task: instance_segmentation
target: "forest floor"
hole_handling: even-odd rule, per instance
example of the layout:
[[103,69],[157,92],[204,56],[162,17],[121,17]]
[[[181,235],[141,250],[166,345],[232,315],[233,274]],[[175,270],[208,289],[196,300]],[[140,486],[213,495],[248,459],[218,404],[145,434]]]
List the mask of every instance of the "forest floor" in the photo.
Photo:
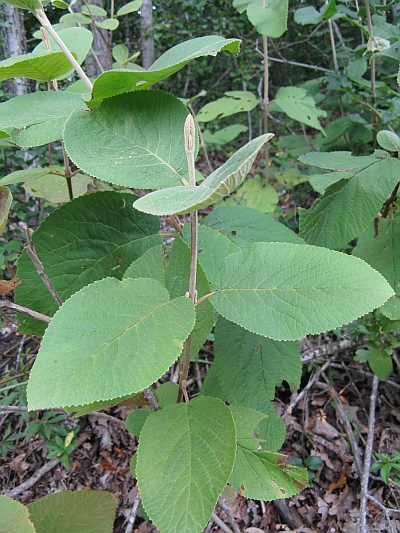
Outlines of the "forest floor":
[[[371,456],[367,444],[373,442],[373,452],[392,455],[395,450],[400,451],[400,367],[396,355],[394,370],[386,381],[377,383],[367,365],[356,362],[352,356],[358,347],[350,338],[322,335],[303,338],[299,344],[304,369],[300,391],[291,392],[286,382],[276,390],[275,407],[287,426],[286,440],[281,451],[299,463],[309,465],[310,487],[290,499],[276,502],[264,502],[249,500],[239,495],[233,497],[227,504],[241,532],[252,533],[287,531],[302,533],[321,532],[359,533],[360,529],[360,509],[362,499],[366,504],[367,532],[400,533],[400,485],[393,480],[393,471],[388,484],[384,483],[377,470],[369,475],[369,489],[367,494],[360,491],[365,457]],[[132,407],[119,406],[75,419],[67,415],[65,422],[69,430],[79,425],[78,445],[71,455],[71,468],[66,470],[57,459],[48,459],[46,440],[37,434],[28,439],[23,436],[14,441],[9,436],[21,434],[26,428],[28,413],[2,412],[2,407],[10,404],[23,406],[23,394],[18,397],[39,347],[39,339],[18,334],[13,313],[6,313],[5,326],[0,331],[0,449],[0,493],[28,503],[60,490],[101,490],[113,493],[119,504],[113,533],[126,533],[133,507],[135,514],[133,531],[139,533],[156,532],[155,527],[148,523],[137,508],[138,496],[136,482],[130,473],[129,460],[137,448],[137,439],[125,430],[124,421]],[[208,365],[196,363],[192,367],[194,377],[190,381],[190,396],[196,395],[206,374]],[[217,507],[216,513],[225,525],[211,520],[205,532],[231,532],[234,528],[222,509]],[[208,342],[201,353],[201,360],[212,362],[214,345]],[[173,367],[159,382],[178,379],[177,367]],[[374,415],[369,416],[372,401]],[[36,414],[32,414],[30,421],[36,421]]]

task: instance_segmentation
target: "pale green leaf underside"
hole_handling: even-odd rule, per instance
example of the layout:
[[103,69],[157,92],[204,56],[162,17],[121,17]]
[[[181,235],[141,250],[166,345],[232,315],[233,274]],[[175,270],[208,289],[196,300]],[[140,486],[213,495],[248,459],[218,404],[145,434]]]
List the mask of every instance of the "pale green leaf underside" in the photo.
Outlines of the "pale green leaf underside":
[[[50,202],[57,203],[64,203],[70,200],[67,182],[64,176],[54,175],[45,175],[29,181],[29,182],[22,185],[29,194],[38,198],[43,198]],[[76,198],[86,193],[87,191],[88,185],[92,183],[92,179],[88,175],[80,174],[75,174],[71,180],[71,185],[73,193],[73,197]]]
[[[132,261],[141,256],[148,248],[162,243],[162,239],[157,233],[159,229],[159,221],[156,217],[144,216],[132,208],[132,201],[137,196],[127,193],[110,192],[94,193],[77,198],[61,207],[46,217],[33,235],[33,242],[47,274],[63,300],[93,281],[111,276],[120,279]],[[18,275],[25,282],[18,286],[15,292],[16,301],[21,305],[51,316],[56,312],[57,306],[37,273],[33,264],[25,251],[18,261]],[[45,328],[45,323],[20,315],[20,332],[42,336]]]
[[338,252],[312,246],[283,243],[258,243],[238,253],[228,256],[220,266],[213,283],[217,290],[210,299],[217,311],[228,319],[253,332],[277,340],[297,340],[309,334],[314,334],[341,326],[382,305],[394,292],[383,277],[361,260]]
[[32,520],[35,526],[37,533],[77,533],[78,531],[86,533],[112,533],[116,510],[118,503],[111,493],[103,491],[70,491],[67,490],[52,494],[27,505]]
[[19,502],[5,496],[1,495],[0,496],[1,533],[37,533],[32,522],[29,518],[29,514],[27,508]]
[[[77,111],[73,113],[65,125],[64,136],[66,149],[70,157],[79,168],[91,175],[112,183],[129,187],[149,189],[174,186],[181,183],[181,178],[189,172],[184,148],[184,125],[188,112],[182,101],[167,93],[155,90],[138,92],[117,96],[104,102],[100,107],[88,113]],[[90,150],[87,149],[87,138],[91,139]]]
[[400,152],[400,137],[391,131],[384,130],[377,133],[377,140],[380,146],[384,149],[390,151]]
[[31,181],[51,173],[55,171],[58,172],[63,172],[65,168],[58,165],[54,165],[49,167],[43,168],[31,168],[13,172],[0,179],[0,185],[6,185],[24,183],[28,183]]
[[[91,31],[82,27],[74,27],[72,28],[66,28],[57,32],[59,36],[70,51],[75,53],[78,64],[82,63],[90,50],[93,40],[93,35]],[[50,46],[50,50],[55,51],[60,51],[60,48],[51,35],[48,35]],[[42,53],[46,51],[42,41],[34,50],[34,53]],[[72,68],[70,71],[56,78],[59,80],[65,79],[76,71]]]
[[275,100],[280,109],[291,118],[321,131],[323,131],[323,129],[319,122],[318,117],[326,117],[326,112],[320,109],[316,108],[314,99],[310,96],[307,95],[307,91],[305,89],[294,87],[284,87],[279,89]]
[[38,0],[7,0],[5,3],[13,5],[18,8],[21,9],[31,10],[36,9],[42,9],[43,7],[42,3]]
[[75,109],[87,109],[81,95],[67,92],[40,92],[19,96],[0,104],[0,129],[7,132],[19,146],[29,147],[43,145],[61,138],[64,126],[67,119]]
[[250,21],[260,34],[273,38],[280,38],[287,29],[288,7],[288,0],[270,0],[262,5],[262,1],[249,3],[247,10],[247,15]]
[[90,108],[98,106],[103,100],[122,93],[145,89],[154,84],[173,74],[182,68],[188,63],[196,58],[210,55],[215,56],[220,52],[224,50],[235,53],[239,52],[240,39],[225,39],[219,36],[205,36],[181,43],[167,51],[154,62],[148,71],[130,71],[125,69],[108,71],[100,75],[96,80],[93,86],[91,101],[87,102]]
[[300,385],[300,380],[302,371],[298,343],[294,341],[276,341],[257,335],[246,330],[234,323],[219,316],[215,330],[215,358],[214,362],[222,388],[227,394],[225,398],[232,404],[250,408],[257,411],[268,412],[271,400],[275,398],[275,388],[285,381],[291,386],[291,390],[296,390]]
[[200,397],[190,401],[189,406],[183,403],[168,406],[150,415],[141,431],[136,472],[144,508],[161,533],[200,533],[208,523],[218,498],[228,479],[235,461],[236,433],[235,426],[229,408],[216,398]]
[[208,176],[198,187],[190,186],[173,187],[166,189],[152,192],[136,201],[134,206],[141,211],[157,215],[184,214],[214,204],[221,198],[229,194],[242,183],[250,169],[261,147],[274,135],[266,134],[255,139],[240,149],[221,167]]
[[381,310],[384,314],[393,320],[400,320],[400,289],[399,285],[400,277],[400,217],[392,219],[380,219],[379,224],[379,233],[377,237],[372,240],[364,242],[354,248],[353,255],[364,260],[383,275],[397,293],[388,301],[384,305]]
[[[71,66],[70,62],[66,57],[63,52],[53,52],[42,54],[33,53],[12,57],[4,61],[0,62],[0,81],[15,77],[24,77],[38,81],[50,81],[69,71]],[[76,57],[75,53],[72,54]]]
[[375,217],[399,180],[400,170],[400,161],[395,159],[376,160],[377,162],[361,170],[351,180],[343,179],[329,186],[322,197],[315,202],[309,210],[300,209],[300,234],[307,243],[330,248],[337,248],[345,245],[364,231]]
[[105,278],[82,289],[65,302],[53,318],[47,329],[30,376],[27,393],[30,410],[61,406],[82,405],[96,401],[110,399],[137,392],[150,385],[160,377],[179,356],[184,341],[194,326],[195,319],[194,306],[189,298],[182,297],[171,300],[168,292],[158,281],[147,279],[127,279],[120,282],[114,278]]

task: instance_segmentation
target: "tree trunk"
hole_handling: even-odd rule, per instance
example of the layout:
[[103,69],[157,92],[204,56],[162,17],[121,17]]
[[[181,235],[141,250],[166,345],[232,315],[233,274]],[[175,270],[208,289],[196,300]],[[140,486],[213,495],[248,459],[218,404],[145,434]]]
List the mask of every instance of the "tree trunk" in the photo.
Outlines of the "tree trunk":
[[[91,51],[86,58],[85,62],[87,69],[87,73],[88,77],[97,78],[101,73],[112,69],[112,56],[108,40],[109,38],[108,31],[97,27],[95,24],[91,24],[90,29],[93,34],[93,42]],[[78,0],[74,5],[74,12],[80,12],[82,7],[82,0]],[[92,0],[90,4],[103,7],[103,3],[102,0]],[[104,17],[97,16],[93,18],[97,21],[104,21]]]
[[154,61],[154,48],[153,25],[153,19],[152,0],[143,0],[141,8],[140,23],[141,30],[140,45],[142,62],[142,66],[146,69],[150,67]]
[[[4,39],[2,46],[3,57],[6,59],[14,56],[26,54],[27,50],[25,32],[23,21],[23,11],[9,4],[3,4],[1,7],[4,13],[2,19],[9,24],[1,28]],[[26,78],[13,78],[2,83],[8,91],[17,95],[22,95],[30,92],[32,85],[30,81]]]

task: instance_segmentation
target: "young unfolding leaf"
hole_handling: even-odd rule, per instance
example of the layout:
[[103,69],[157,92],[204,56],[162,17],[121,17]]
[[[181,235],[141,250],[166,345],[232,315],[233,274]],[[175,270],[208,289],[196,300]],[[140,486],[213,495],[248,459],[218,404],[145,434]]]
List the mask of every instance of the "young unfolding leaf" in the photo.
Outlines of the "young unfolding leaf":
[[260,149],[274,134],[265,134],[255,139],[240,149],[221,167],[208,176],[198,187],[192,186],[173,187],[153,192],[141,198],[135,202],[134,207],[141,211],[157,215],[178,214],[188,213],[213,204],[223,197],[229,194],[242,183],[250,169]]
[[194,306],[189,298],[182,297],[171,300],[168,292],[159,282],[149,279],[127,279],[120,282],[114,278],[105,278],[83,288],[64,303],[53,318],[47,330],[30,376],[28,388],[28,403],[31,410],[60,406],[82,405],[138,392],[160,378],[179,355],[184,341],[194,326],[195,319]]
[[236,432],[230,409],[222,402],[214,398],[200,397],[190,401],[189,406],[183,403],[167,406],[149,416],[140,434],[136,473],[144,508],[161,533],[180,533],[184,532],[199,533],[203,530],[211,516],[218,498],[230,475],[235,460]]
[[[77,111],[73,113],[65,125],[64,136],[66,149],[71,159],[85,172],[114,184],[147,189],[173,186],[181,183],[181,179],[188,171],[184,147],[183,127],[188,113],[187,109],[181,101],[173,96],[162,91],[143,91],[117,96],[106,101],[98,108],[88,113]],[[87,141],[91,139],[90,150],[87,149]],[[195,156],[199,146],[196,141]]]
[[224,50],[235,53],[239,51],[240,40],[236,39],[226,39],[216,36],[207,36],[193,39],[175,46],[159,57],[151,66],[148,71],[132,71],[124,69],[108,71],[100,75],[96,80],[93,87],[91,100],[87,102],[89,107],[92,108],[99,106],[103,100],[123,93],[145,89],[178,71],[195,58],[212,55],[213,56]]
[[[142,214],[132,208],[132,201],[136,196],[128,193],[98,192],[77,198],[56,210],[43,220],[40,226],[33,234],[33,241],[46,272],[63,301],[90,282],[110,276],[120,279],[131,262],[141,256],[143,252],[155,245],[162,243],[162,238],[156,235],[160,226],[157,218]],[[16,300],[18,304],[51,316],[56,312],[57,306],[42,281],[28,255],[24,252],[18,262],[18,275],[25,282],[16,289]],[[45,324],[31,318],[19,316],[20,331],[43,335]]]
[[213,283],[217,290],[212,295],[210,299],[217,311],[228,319],[255,333],[278,340],[296,340],[310,333],[316,333],[341,326],[382,305],[394,292],[381,275],[362,261],[354,257],[322,248],[284,243],[258,243],[243,251],[229,256],[224,260],[216,274]]

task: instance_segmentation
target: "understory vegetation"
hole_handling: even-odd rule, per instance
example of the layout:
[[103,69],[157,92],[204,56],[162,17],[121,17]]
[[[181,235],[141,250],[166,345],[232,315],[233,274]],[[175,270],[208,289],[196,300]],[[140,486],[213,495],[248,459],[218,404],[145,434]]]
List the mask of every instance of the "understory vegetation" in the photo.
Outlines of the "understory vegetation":
[[61,519],[68,533],[148,532],[172,533],[294,531],[396,531],[399,526],[400,444],[399,434],[400,222],[398,195],[400,171],[400,10],[396,2],[339,0],[320,2],[277,0],[122,1],[8,0],[1,4],[0,43],[6,56],[0,63],[0,246],[2,329],[0,391],[0,515],[7,533],[57,533]]

